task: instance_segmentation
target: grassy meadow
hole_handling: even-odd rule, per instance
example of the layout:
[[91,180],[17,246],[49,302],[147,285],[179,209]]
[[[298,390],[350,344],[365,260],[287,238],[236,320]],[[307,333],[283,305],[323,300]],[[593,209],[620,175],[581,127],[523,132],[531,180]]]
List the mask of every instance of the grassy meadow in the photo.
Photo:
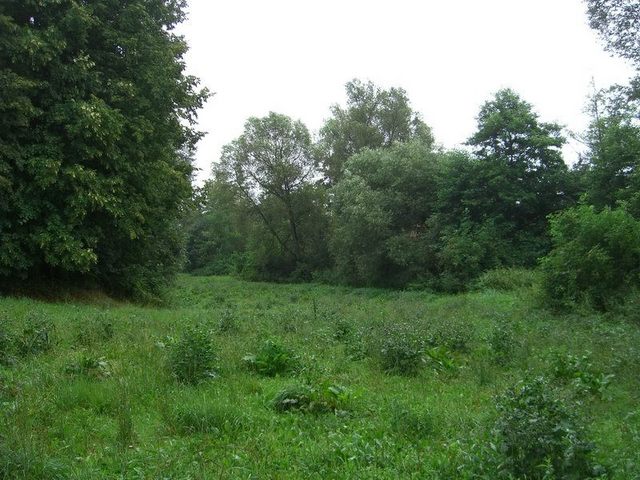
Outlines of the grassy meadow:
[[230,278],[181,276],[165,307],[144,307],[97,297],[91,301],[47,302],[17,298],[0,298],[0,478],[49,479],[189,479],[466,478],[496,478],[507,467],[496,434],[501,395],[519,382],[544,377],[548,387],[575,418],[591,446],[591,456],[601,478],[640,479],[640,324],[631,317],[590,314],[558,315],[537,307],[534,289],[521,272],[512,279],[506,273],[487,278],[482,289],[452,297],[425,292],[343,288],[311,284],[297,285],[250,283]]

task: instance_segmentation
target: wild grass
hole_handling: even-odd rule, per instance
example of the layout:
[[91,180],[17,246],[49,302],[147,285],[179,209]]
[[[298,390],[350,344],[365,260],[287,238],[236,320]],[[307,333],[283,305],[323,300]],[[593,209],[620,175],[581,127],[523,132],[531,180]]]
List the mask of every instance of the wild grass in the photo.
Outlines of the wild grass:
[[[589,446],[589,467],[604,478],[623,479],[640,478],[640,326],[629,318],[609,314],[557,315],[544,310],[532,298],[528,281],[513,289],[498,288],[493,279],[486,287],[464,295],[441,296],[419,291],[393,291],[322,286],[248,283],[228,278],[182,276],[167,307],[150,308],[122,303],[45,303],[30,299],[2,298],[0,306],[0,479],[281,478],[435,478],[499,478],[506,465],[526,468],[497,447],[518,440],[504,435],[520,415],[511,408],[521,397],[507,403],[504,398],[526,379],[543,378],[552,402],[559,412],[569,411],[581,443]],[[546,478],[554,478],[553,467],[558,455],[547,458]],[[538,419],[536,409],[525,414]]]

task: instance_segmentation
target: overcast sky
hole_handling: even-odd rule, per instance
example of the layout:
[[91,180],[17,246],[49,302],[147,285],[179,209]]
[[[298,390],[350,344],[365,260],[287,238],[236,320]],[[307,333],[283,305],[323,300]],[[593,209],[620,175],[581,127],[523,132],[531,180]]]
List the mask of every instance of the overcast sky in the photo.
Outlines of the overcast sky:
[[[200,113],[199,127],[208,134],[199,146],[196,162],[199,183],[210,175],[211,163],[218,160],[221,147],[241,134],[246,118],[274,111],[302,120],[314,134],[320,128],[332,104],[345,102],[344,83],[354,78],[372,81],[382,87],[400,86],[406,90],[414,108],[433,129],[437,142],[449,148],[462,144],[476,129],[475,117],[481,104],[500,88],[511,87],[533,105],[543,121],[556,121],[577,132],[583,130],[588,120],[583,108],[593,80],[598,88],[626,81],[632,72],[628,64],[609,55],[588,25],[582,0],[321,0],[189,0],[189,19],[178,29],[186,38],[191,49],[186,57],[188,72],[201,78],[203,84],[216,94]],[[565,148],[565,159],[570,163],[576,159],[576,144]]]

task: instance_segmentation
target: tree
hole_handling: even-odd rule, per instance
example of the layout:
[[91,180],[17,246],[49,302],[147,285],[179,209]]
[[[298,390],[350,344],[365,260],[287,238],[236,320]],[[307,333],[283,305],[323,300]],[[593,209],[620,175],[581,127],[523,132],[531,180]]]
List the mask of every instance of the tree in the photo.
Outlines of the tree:
[[586,0],[590,26],[598,32],[605,42],[608,50],[627,59],[640,66],[640,1],[636,0]]
[[[475,176],[474,185],[459,193],[466,199],[460,203],[470,209],[472,218],[477,221],[494,220],[505,235],[516,239],[515,246],[529,244],[520,251],[525,258],[524,263],[533,263],[539,254],[544,253],[544,241],[547,215],[563,208],[571,202],[573,195],[567,167],[562,158],[560,149],[565,142],[558,124],[540,122],[531,105],[523,100],[512,90],[506,89],[498,92],[494,98],[483,105],[478,116],[478,129],[468,142],[473,148],[479,161]],[[540,241],[538,246],[530,245],[532,238]],[[459,211],[461,207],[452,206],[451,213]]]
[[396,144],[389,148],[367,149],[353,156],[346,162],[344,176],[332,190],[333,199],[332,206],[334,222],[331,245],[338,271],[342,278],[352,284],[369,285],[402,286],[428,272],[433,262],[431,239],[424,224],[433,212],[436,195],[437,174],[441,155],[428,149],[422,142]]
[[332,116],[321,129],[317,155],[327,182],[332,185],[341,179],[345,163],[348,158],[366,148],[391,147],[394,143],[418,140],[430,147],[434,141],[430,128],[421,120],[420,115],[413,111],[405,91],[400,88],[392,88],[388,90],[382,90],[370,82],[364,83],[356,79],[346,84],[347,102],[346,109],[336,104],[331,108]]
[[25,280],[78,277],[96,279],[101,285],[125,293],[155,294],[177,268],[181,249],[181,235],[177,224],[181,203],[190,197],[191,154],[200,134],[192,128],[196,112],[208,94],[197,89],[197,79],[184,75],[185,42],[172,31],[184,17],[184,1],[144,0],[97,0],[92,2],[21,0],[8,0],[0,3],[0,201],[0,276],[6,285],[17,278]]
[[299,274],[305,277],[310,272],[307,264],[314,255],[312,246],[319,231],[324,226],[322,222],[309,223],[313,220],[318,220],[319,212],[324,210],[323,194],[312,184],[317,176],[311,152],[311,137],[306,127],[299,121],[293,121],[287,116],[271,112],[266,118],[250,118],[245,125],[244,133],[237,139],[224,147],[221,162],[215,169],[224,174],[235,186],[239,194],[250,204],[274,243],[268,252],[262,252],[267,256],[272,255],[280,258],[278,267],[271,266],[283,276],[291,275],[298,269],[305,270]]

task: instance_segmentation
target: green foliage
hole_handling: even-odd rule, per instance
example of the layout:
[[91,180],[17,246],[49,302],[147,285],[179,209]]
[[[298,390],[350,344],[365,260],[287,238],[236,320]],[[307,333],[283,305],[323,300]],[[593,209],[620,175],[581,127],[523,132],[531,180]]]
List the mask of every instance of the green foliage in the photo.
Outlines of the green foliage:
[[333,189],[333,201],[334,227],[331,240],[331,248],[339,274],[350,283],[358,285],[381,285],[402,286],[414,280],[426,271],[433,261],[429,233],[424,224],[434,210],[436,176],[441,154],[432,152],[421,143],[396,144],[388,149],[366,150],[351,158],[346,164],[346,175]]
[[388,90],[382,90],[370,82],[365,83],[355,79],[346,84],[347,102],[346,109],[336,104],[331,108],[332,117],[326,121],[320,132],[320,141],[316,152],[327,182],[332,185],[341,180],[345,169],[345,164],[349,158],[367,148],[372,149],[392,147],[395,143],[418,141],[428,148],[433,146],[434,140],[431,130],[422,120],[419,114],[413,111],[405,91],[400,88],[392,88]]
[[481,290],[515,291],[530,288],[537,284],[539,280],[536,271],[531,269],[516,267],[509,267],[505,268],[500,268],[489,270],[478,277],[474,284],[475,288]]
[[592,207],[580,206],[558,214],[551,219],[551,232],[554,248],[541,262],[543,296],[549,304],[556,307],[566,307],[572,304],[584,302],[597,309],[604,310],[609,309],[619,303],[635,289],[640,288],[640,221],[635,220],[628,213],[621,209],[612,210],[606,209],[599,213]]
[[267,340],[255,355],[246,355],[243,360],[251,370],[261,375],[273,377],[274,376],[286,375],[294,373],[299,369],[300,365],[298,357],[291,351],[287,348],[271,340]]
[[205,396],[182,395],[178,394],[178,400],[172,404],[167,413],[167,421],[171,429],[182,435],[190,435],[198,433],[217,435],[236,432],[246,427],[246,417],[240,409],[232,405],[221,404],[212,399]]
[[267,279],[292,278],[298,280],[309,280],[313,269],[326,266],[327,254],[325,235],[327,224],[325,212],[325,190],[313,183],[316,171],[312,153],[311,136],[302,122],[293,120],[285,115],[270,112],[267,117],[247,119],[243,135],[224,147],[220,164],[215,167],[217,177],[224,180],[233,186],[236,196],[256,218],[257,222],[251,227],[248,249],[251,253],[254,272],[247,271],[256,278]]
[[121,5],[105,0],[94,2],[44,2],[11,0],[0,4],[0,90],[0,196],[0,287],[6,289],[14,288],[17,281],[26,288],[44,280],[97,281],[104,287],[124,294],[156,297],[180,264],[181,234],[177,226],[181,205],[190,195],[191,154],[200,135],[192,128],[196,112],[208,94],[197,89],[197,79],[184,75],[186,43],[173,29],[184,17],[184,2],[134,0]]
[[427,408],[423,406],[407,406],[399,404],[392,405],[391,424],[392,430],[399,434],[411,439],[419,440],[430,437],[435,432],[434,417],[432,412]]
[[382,369],[387,372],[403,375],[415,375],[423,365],[423,361],[424,342],[414,331],[409,324],[388,324],[380,334],[382,338],[379,346],[378,355]]
[[16,336],[15,340],[16,344],[16,350],[19,355],[24,356],[37,354],[45,352],[49,350],[53,347],[53,340],[52,336],[54,327],[49,318],[45,315],[36,312],[32,312],[27,316],[24,328],[20,334]]
[[217,358],[213,344],[212,334],[202,326],[187,327],[181,337],[171,347],[169,355],[169,366],[172,373],[179,382],[190,384],[196,384],[202,381],[216,376]]
[[108,361],[103,357],[97,357],[83,353],[79,358],[65,367],[65,372],[69,374],[86,376],[86,377],[99,379],[111,376],[111,367]]
[[590,353],[579,356],[569,354],[563,355],[559,354],[554,357],[552,364],[552,373],[555,378],[561,381],[569,383],[581,394],[597,394],[602,396],[612,380],[613,375],[607,375],[602,372],[597,371],[593,366]]
[[539,377],[528,382],[520,383],[506,392],[499,400],[497,405],[499,414],[495,427],[495,432],[498,442],[498,450],[504,457],[504,467],[506,471],[518,477],[537,479],[548,478],[549,473],[555,476],[551,478],[575,479],[590,478],[594,473],[591,457],[592,445],[585,441],[583,432],[568,406],[563,404],[561,400],[554,397],[553,391],[545,379]]
[[554,396],[553,391],[547,381],[540,377],[528,382],[523,382],[508,390],[498,401],[497,407],[499,414],[494,431],[497,441],[498,452],[504,457],[503,467],[505,472],[518,478],[539,479],[548,478],[581,479],[594,477],[594,466],[591,459],[592,445],[584,439],[584,433],[570,407]]
[[291,385],[278,392],[271,402],[272,408],[279,413],[288,412],[313,413],[334,413],[339,414],[343,413],[348,409],[349,395],[348,391],[343,387],[339,385],[325,382],[314,386],[303,384],[297,384]]
[[503,366],[509,364],[516,350],[519,346],[519,342],[513,327],[510,322],[503,320],[498,320],[493,327],[488,341],[493,361],[498,364]]

